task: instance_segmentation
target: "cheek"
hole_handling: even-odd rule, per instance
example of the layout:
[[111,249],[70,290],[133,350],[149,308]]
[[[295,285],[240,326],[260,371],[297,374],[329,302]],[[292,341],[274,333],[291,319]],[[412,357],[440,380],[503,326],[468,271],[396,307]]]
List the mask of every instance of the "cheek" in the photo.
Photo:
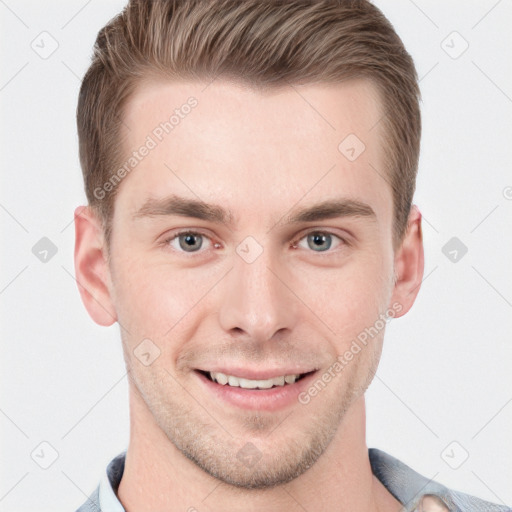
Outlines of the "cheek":
[[298,276],[293,288],[296,293],[312,311],[317,318],[316,323],[328,325],[329,338],[334,339],[333,343],[340,348],[347,344],[363,330],[372,326],[387,309],[392,292],[390,284],[390,270],[382,257],[363,257],[358,255],[339,268],[312,272]]
[[116,265],[113,283],[115,296],[114,301],[120,324],[125,327],[134,343],[139,339],[148,337],[158,343],[175,336],[181,329],[186,328],[201,309],[201,301],[218,279],[211,270],[202,273],[196,270],[173,269],[166,265],[148,265],[147,260],[133,261]]

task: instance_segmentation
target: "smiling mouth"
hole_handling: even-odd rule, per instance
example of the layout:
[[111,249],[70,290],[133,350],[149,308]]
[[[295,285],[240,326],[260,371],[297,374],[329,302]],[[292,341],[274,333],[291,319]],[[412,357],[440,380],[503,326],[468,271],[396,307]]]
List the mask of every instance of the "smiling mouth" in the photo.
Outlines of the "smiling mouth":
[[285,375],[267,379],[256,380],[243,378],[232,376],[219,372],[212,372],[200,370],[195,370],[209,380],[222,386],[236,387],[245,389],[256,390],[266,390],[279,387],[286,387],[294,384],[304,378],[315,372],[313,371],[300,374]]

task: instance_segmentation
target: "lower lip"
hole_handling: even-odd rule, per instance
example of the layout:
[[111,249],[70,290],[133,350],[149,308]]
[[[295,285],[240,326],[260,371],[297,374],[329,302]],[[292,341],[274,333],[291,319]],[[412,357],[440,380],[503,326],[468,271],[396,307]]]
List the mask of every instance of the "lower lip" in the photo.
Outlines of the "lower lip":
[[198,371],[194,371],[207,390],[217,398],[239,408],[252,410],[271,411],[282,409],[298,402],[298,395],[306,389],[307,389],[317,372],[313,372],[292,384],[286,384],[283,386],[278,386],[268,389],[246,389],[239,387],[234,387],[227,385],[222,385],[212,381]]

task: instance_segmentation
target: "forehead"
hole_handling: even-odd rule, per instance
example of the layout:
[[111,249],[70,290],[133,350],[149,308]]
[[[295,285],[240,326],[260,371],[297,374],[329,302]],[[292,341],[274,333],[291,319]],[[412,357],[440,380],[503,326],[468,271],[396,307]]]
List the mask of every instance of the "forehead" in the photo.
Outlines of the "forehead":
[[343,196],[368,202],[380,217],[386,216],[392,202],[389,186],[384,178],[382,138],[380,130],[381,104],[376,88],[369,81],[355,80],[338,84],[288,85],[263,91],[218,79],[211,83],[182,81],[153,81],[140,86],[127,104],[124,113],[125,128],[123,142],[128,157],[134,153],[141,153],[123,182],[116,201],[132,213],[141,207],[149,198],[163,198],[172,194],[215,203],[224,202],[226,207],[242,216],[256,211],[267,212],[274,218],[297,203]]

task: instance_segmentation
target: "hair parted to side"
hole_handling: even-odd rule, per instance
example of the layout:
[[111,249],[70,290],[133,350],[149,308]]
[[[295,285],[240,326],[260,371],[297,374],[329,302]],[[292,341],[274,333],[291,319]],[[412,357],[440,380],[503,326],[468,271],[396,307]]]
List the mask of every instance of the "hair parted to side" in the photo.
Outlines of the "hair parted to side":
[[213,80],[221,77],[263,90],[272,87],[323,82],[334,83],[354,78],[364,78],[373,82],[379,90],[384,114],[381,120],[385,141],[386,166],[384,174],[392,189],[394,206],[393,244],[398,247],[405,233],[416,184],[421,135],[420,94],[414,63],[392,26],[379,9],[366,0],[130,0],[127,6],[98,33],[91,65],[83,78],[78,101],[77,118],[80,158],[89,205],[97,212],[103,224],[107,246],[111,235],[111,221],[117,187],[100,198],[94,193],[107,182],[126,158],[127,149],[122,144],[123,109],[136,88],[152,78]]

